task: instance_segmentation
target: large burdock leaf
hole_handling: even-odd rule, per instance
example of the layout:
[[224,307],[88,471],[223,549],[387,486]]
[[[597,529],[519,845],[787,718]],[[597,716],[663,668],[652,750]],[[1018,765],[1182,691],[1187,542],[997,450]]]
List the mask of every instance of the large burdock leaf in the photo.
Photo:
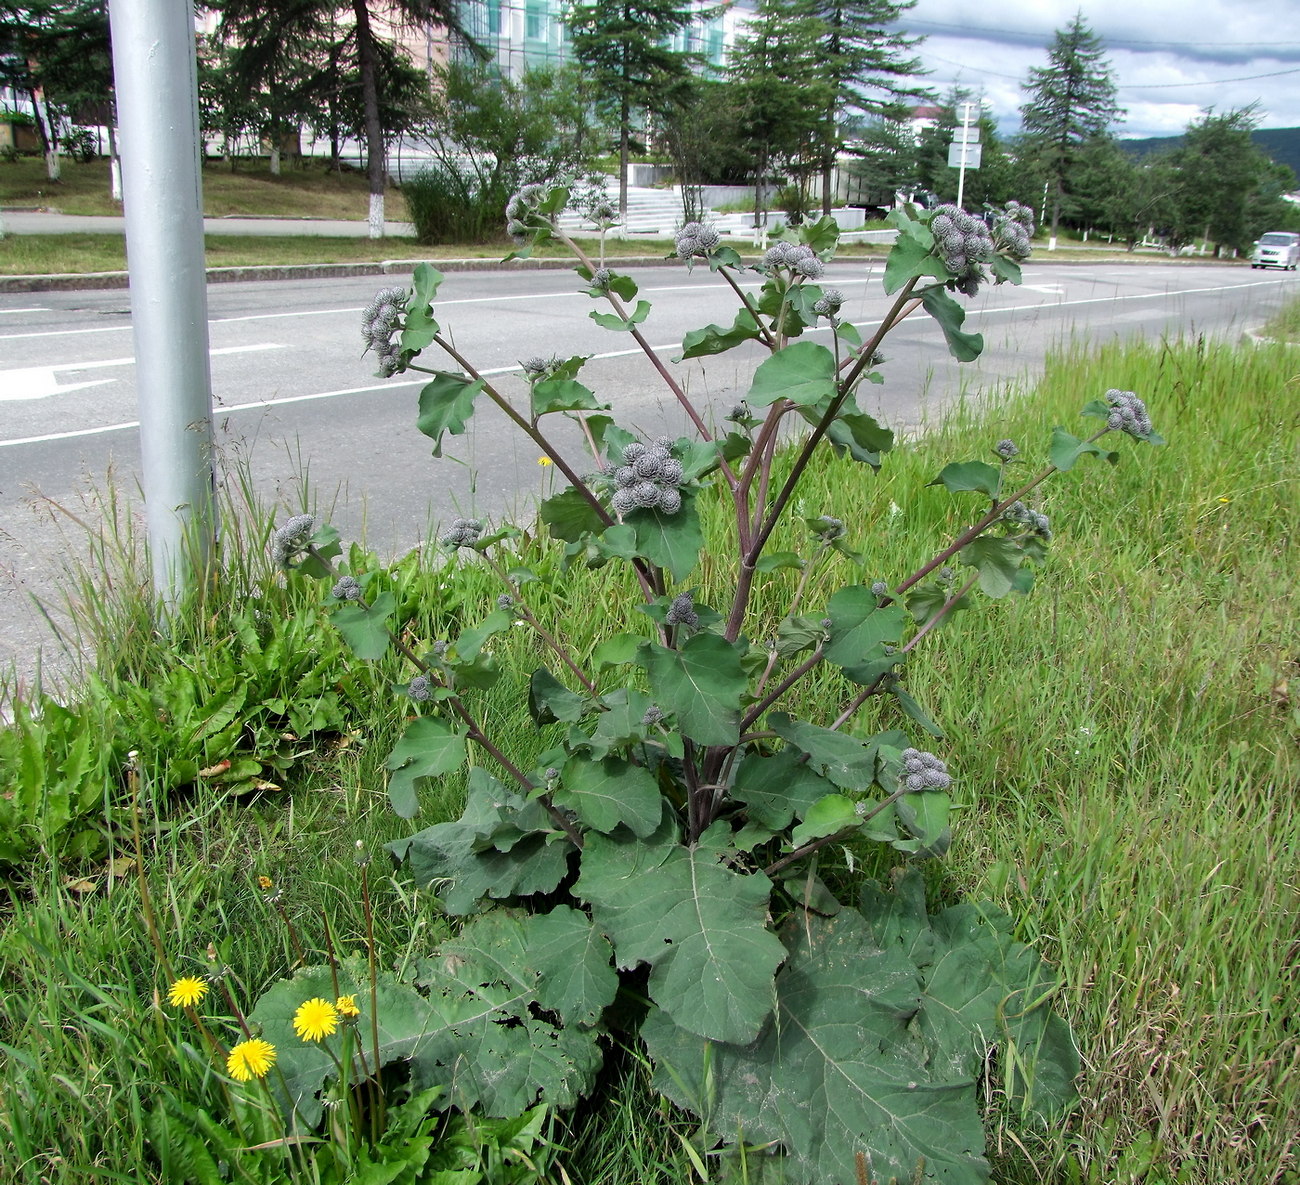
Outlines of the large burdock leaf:
[[655,778],[644,768],[619,757],[606,757],[597,761],[576,753],[563,767],[561,780],[554,792],[554,800],[557,806],[574,810],[583,823],[597,831],[609,833],[622,823],[639,836],[648,836],[656,830],[662,817],[662,799]]
[[1069,1104],[1079,1063],[1068,1029],[1045,1005],[1056,980],[1036,954],[1011,938],[1012,921],[992,906],[959,905],[932,916],[927,913],[922,877],[913,869],[891,894],[871,885],[862,894],[862,910],[842,909],[833,917],[797,916],[782,933],[790,954],[776,978],[776,1014],[756,1041],[744,1046],[702,1041],[659,1012],[652,1012],[641,1032],[656,1066],[654,1086],[703,1117],[719,1140],[777,1141],[787,1152],[785,1181],[813,1185],[854,1185],[860,1152],[873,1179],[910,1181],[921,1164],[925,1180],[952,1185],[979,1185],[988,1180],[977,1086],[995,1047],[1007,1092],[1026,1108],[1048,1113]]
[[833,398],[838,394],[836,361],[831,351],[821,344],[802,342],[786,346],[772,355],[757,367],[746,399],[752,407],[767,407],[781,398],[802,406],[814,405]]
[[[439,1085],[443,1104],[479,1110],[492,1117],[515,1117],[541,1099],[553,1107],[571,1107],[589,1090],[601,1060],[595,1023],[618,989],[608,945],[583,914],[563,907],[548,915],[529,917],[501,909],[476,918],[432,957],[414,963],[413,983],[399,982],[388,972],[378,971],[373,998],[367,967],[362,959],[305,969],[263,994],[248,1019],[277,1050],[277,1065],[267,1081],[297,1132],[312,1132],[322,1117],[321,1091],[349,1058],[353,1082],[373,1072],[376,1045],[380,1067],[398,1061],[408,1064],[413,1090]],[[293,1014],[302,1003],[317,998],[331,1001],[350,994],[361,1013],[354,1028],[342,1023],[320,1041],[304,1042],[293,1030]]]
[[744,874],[731,869],[723,859],[734,852],[720,826],[691,848],[676,842],[673,828],[664,827],[651,842],[589,834],[582,855],[582,874],[573,892],[591,905],[595,924],[613,941],[618,966],[627,970],[643,962],[651,966],[649,991],[656,1004],[686,1030],[699,1036],[743,1043],[754,1039],[773,1006],[772,979],[786,952],[766,924],[771,881],[761,873]]
[[482,899],[490,897],[500,900],[553,891],[567,872],[569,841],[555,830],[540,802],[524,800],[478,767],[470,772],[466,809],[459,820],[437,824],[386,846],[396,857],[408,861],[413,875],[422,886],[436,883],[443,909],[454,916],[471,913]]
[[656,1067],[654,1085],[675,1102],[705,1116],[718,1138],[781,1143],[788,1153],[786,1181],[822,1185],[854,1185],[857,1153],[863,1153],[873,1179],[911,1181],[920,1163],[928,1179],[952,1185],[972,1185],[988,1180],[974,1072],[953,1075],[947,1065],[932,1068],[925,1045],[909,1028],[922,1003],[918,971],[900,949],[881,949],[862,915],[848,908],[831,918],[801,917],[785,933],[791,956],[777,978],[777,1014],[757,1041],[745,1046],[706,1043],[653,1012],[641,1031]]
[[700,745],[734,745],[739,739],[740,703],[747,681],[736,646],[715,634],[702,633],[690,637],[678,650],[645,643],[638,652],[638,661],[647,671],[654,700],[664,711],[674,713],[683,734]]

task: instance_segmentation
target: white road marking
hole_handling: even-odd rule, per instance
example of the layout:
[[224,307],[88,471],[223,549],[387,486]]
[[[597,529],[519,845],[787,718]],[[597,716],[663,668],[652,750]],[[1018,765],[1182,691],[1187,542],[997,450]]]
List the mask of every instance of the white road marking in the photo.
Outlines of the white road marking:
[[[0,370],[0,402],[36,400],[112,382],[112,378],[96,379],[60,384],[56,378],[56,373],[69,372],[78,373],[89,370],[135,365],[134,356],[81,363],[63,363],[46,366]],[[276,342],[213,349],[209,351],[209,357],[285,348]]]
[[[1144,293],[1032,304],[1016,304],[999,308],[971,309],[971,318],[1014,312],[1041,310],[1054,310],[1083,305],[1121,301],[1163,299],[1179,296],[1220,292],[1273,284],[1278,281],[1251,280],[1235,284],[1227,284],[1198,289]],[[313,401],[381,390],[396,390],[419,383],[384,384],[316,393],[214,408],[214,416],[248,410],[264,410],[281,405]],[[139,428],[138,420],[94,428],[0,441],[0,448],[65,440]],[[634,355],[643,352],[636,348],[594,355],[594,359],[607,359]],[[519,371],[517,364],[479,371],[485,377]],[[667,345],[654,346],[656,352],[678,350],[681,343],[674,342]],[[545,293],[533,298],[550,299]],[[320,312],[336,312],[340,310],[321,310]]]
[[10,315],[54,311],[46,307],[32,307],[25,308],[0,309],[0,315]]

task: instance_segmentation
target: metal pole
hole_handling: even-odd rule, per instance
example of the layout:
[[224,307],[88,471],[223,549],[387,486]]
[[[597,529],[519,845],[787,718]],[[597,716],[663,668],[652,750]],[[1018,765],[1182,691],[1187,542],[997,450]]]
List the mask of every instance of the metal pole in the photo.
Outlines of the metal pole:
[[214,551],[215,521],[211,391],[209,366],[194,12],[191,0],[110,0],[109,9],[119,127],[145,499],[154,589],[171,606],[207,567]]
[[961,107],[962,123],[962,145],[960,161],[958,194],[956,203],[959,208],[963,208],[965,171],[969,148],[968,130],[973,107],[972,103],[963,103]]

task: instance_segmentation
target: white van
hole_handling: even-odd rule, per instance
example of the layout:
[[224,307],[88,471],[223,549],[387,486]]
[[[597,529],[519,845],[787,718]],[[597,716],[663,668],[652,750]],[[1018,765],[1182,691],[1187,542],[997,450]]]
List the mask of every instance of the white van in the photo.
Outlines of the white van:
[[1279,267],[1285,270],[1296,270],[1300,263],[1300,234],[1285,232],[1270,232],[1263,235],[1256,243],[1251,259],[1251,268]]

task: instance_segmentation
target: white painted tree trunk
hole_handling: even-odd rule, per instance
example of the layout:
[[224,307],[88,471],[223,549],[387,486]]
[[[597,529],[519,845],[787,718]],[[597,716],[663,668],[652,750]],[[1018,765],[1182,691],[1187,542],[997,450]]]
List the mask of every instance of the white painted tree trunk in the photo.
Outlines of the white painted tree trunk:
[[61,176],[61,157],[56,149],[51,149],[46,154],[47,176],[50,181],[58,181]]
[[278,143],[273,143],[271,147],[270,160],[270,172],[272,176],[279,177],[281,174],[281,151]]
[[371,240],[384,238],[384,210],[385,198],[383,193],[371,193],[369,199],[368,236]]

